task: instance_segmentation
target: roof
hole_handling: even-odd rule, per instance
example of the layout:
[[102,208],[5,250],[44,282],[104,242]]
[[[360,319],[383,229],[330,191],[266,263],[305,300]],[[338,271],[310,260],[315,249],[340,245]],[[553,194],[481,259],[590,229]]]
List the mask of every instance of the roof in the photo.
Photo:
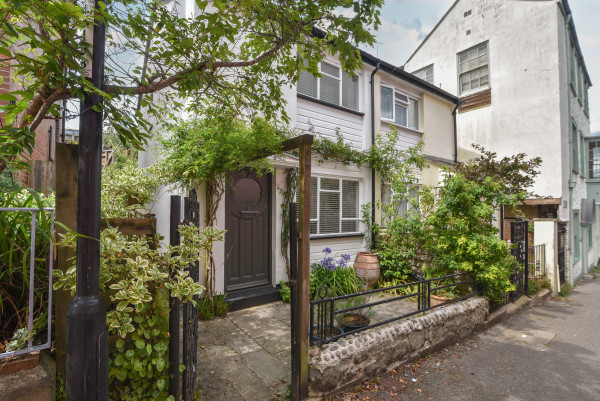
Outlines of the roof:
[[456,96],[406,71],[400,66],[395,66],[376,57],[366,52],[361,50],[361,57],[364,62],[373,66],[379,65],[380,70],[390,74],[418,87],[434,94],[457,105],[460,99]]
[[[583,71],[590,86],[592,86],[591,79],[584,60],[583,54],[580,47],[577,34],[573,20],[572,13],[569,5],[568,0],[560,0],[558,4],[566,18],[571,15],[569,22],[569,28],[578,56],[578,58],[582,67]],[[453,10],[460,0],[456,0],[444,15],[438,22],[408,59],[405,63],[408,63],[427,41],[431,35],[435,32],[440,25]]]

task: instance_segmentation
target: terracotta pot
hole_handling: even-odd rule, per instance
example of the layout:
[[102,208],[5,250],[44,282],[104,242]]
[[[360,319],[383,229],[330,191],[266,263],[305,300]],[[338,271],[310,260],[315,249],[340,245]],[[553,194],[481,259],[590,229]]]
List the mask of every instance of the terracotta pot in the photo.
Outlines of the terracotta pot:
[[371,253],[367,252],[359,252],[356,257],[354,263],[354,270],[356,275],[362,279],[365,283],[366,289],[372,289],[375,284],[379,279],[380,275],[380,267],[378,259],[376,254]]
[[438,296],[431,294],[430,295],[430,307],[432,307],[440,305],[446,302],[451,300],[453,298],[448,298],[444,296]]

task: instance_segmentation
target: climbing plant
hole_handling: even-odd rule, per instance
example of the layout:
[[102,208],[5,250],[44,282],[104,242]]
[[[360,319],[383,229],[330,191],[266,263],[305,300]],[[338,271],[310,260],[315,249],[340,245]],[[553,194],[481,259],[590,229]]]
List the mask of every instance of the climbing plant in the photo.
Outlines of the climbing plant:
[[[261,118],[243,119],[231,114],[216,111],[204,118],[178,123],[171,128],[171,137],[161,140],[165,161],[168,171],[166,175],[168,181],[189,187],[205,184],[205,202],[206,206],[205,225],[211,227],[215,225],[217,208],[230,181],[230,173],[247,168],[256,171],[259,175],[273,170],[272,162],[263,155],[279,155],[281,142],[289,136],[286,130]],[[211,247],[207,252],[205,268],[207,272],[207,296],[212,302],[215,285],[215,264]]]

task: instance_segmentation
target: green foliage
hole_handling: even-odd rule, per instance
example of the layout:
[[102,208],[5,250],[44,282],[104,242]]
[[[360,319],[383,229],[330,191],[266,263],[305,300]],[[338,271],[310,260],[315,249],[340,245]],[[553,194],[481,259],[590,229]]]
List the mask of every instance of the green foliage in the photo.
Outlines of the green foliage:
[[350,258],[349,255],[343,255],[337,260],[330,256],[331,252],[330,248],[325,248],[323,252],[325,253],[325,257],[311,266],[309,291],[311,300],[320,299],[319,291],[323,286],[327,291],[326,297],[333,297],[361,292],[363,281],[356,275],[352,266],[347,264]]
[[280,284],[280,294],[281,300],[285,303],[290,303],[291,301],[291,290],[287,283],[281,279]]
[[498,237],[498,230],[493,223],[492,218],[496,204],[514,205],[517,201],[517,196],[504,193],[501,184],[489,177],[480,183],[468,180],[463,175],[456,173],[445,180],[440,201],[428,222],[435,234],[435,240],[431,246],[434,256],[434,266],[440,276],[456,272],[474,273],[475,278],[483,287],[483,292],[493,301],[500,300],[505,293],[514,289],[510,281],[510,277],[516,265],[516,261],[510,253],[507,243]]
[[281,253],[285,262],[287,275],[289,276],[290,265],[288,252],[290,241],[290,203],[295,202],[297,189],[299,184],[298,169],[294,168],[289,168],[286,173],[286,187],[278,189],[282,197],[281,210],[281,222],[282,226],[281,231]]
[[[197,261],[208,243],[206,231],[212,228],[199,229],[190,225],[180,226],[181,244],[177,246],[167,245],[165,251],[151,247],[146,238],[122,235],[114,228],[108,228],[101,233],[100,289],[107,303],[107,322],[110,334],[117,338],[112,342],[109,372],[110,399],[129,400],[162,400],[167,398],[168,368],[168,341],[169,293],[183,302],[193,302],[193,297],[200,294],[204,288],[190,278],[186,269],[189,264]],[[76,282],[75,265],[65,272],[55,271],[56,280],[54,289],[62,288],[74,293]],[[61,246],[74,247],[74,234],[66,234],[61,241]]]
[[[21,335],[27,328],[29,277],[29,272],[31,249],[31,212],[15,212],[2,211],[0,215],[0,348],[4,348],[6,340],[10,339],[17,330],[21,329]],[[46,268],[46,259],[50,252],[51,235],[50,212],[37,212],[35,232],[34,293],[34,322],[41,321],[39,317],[46,316],[48,279],[48,274]],[[54,206],[54,195],[47,196],[29,189],[23,188],[7,193],[0,193],[0,208],[41,208]],[[30,339],[28,331],[25,340]]]
[[468,180],[483,185],[486,179],[490,178],[500,185],[502,193],[517,196],[520,200],[536,194],[526,191],[534,184],[536,176],[540,173],[539,168],[542,161],[540,157],[536,157],[532,159],[526,159],[527,155],[523,153],[504,157],[498,160],[496,152],[487,151],[484,147],[474,144],[471,146],[482,155],[481,156],[463,164],[456,165],[456,172],[461,174]]
[[101,192],[102,202],[101,207],[103,216],[107,218],[144,217],[149,214],[152,209],[152,204],[155,200],[155,195],[160,186],[163,185],[166,177],[166,168],[164,163],[160,162],[149,167],[145,168],[138,168],[133,160],[127,162],[122,167],[117,164],[106,166],[102,172],[102,187]]
[[528,295],[530,296],[534,295],[540,291],[542,287],[540,281],[536,280],[530,280],[528,284]]
[[[371,28],[377,29],[383,0],[339,0],[195,1],[195,16],[184,16],[172,11],[171,4],[152,0],[119,0],[99,2],[100,7],[94,14],[85,12],[80,2],[69,0],[2,0],[0,6],[0,54],[10,59],[13,80],[18,84],[16,90],[3,94],[1,100],[15,102],[1,107],[6,113],[6,126],[0,128],[0,171],[8,163],[19,164],[16,156],[33,148],[35,129],[46,116],[59,116],[62,111],[59,100],[70,98],[82,99],[86,92],[98,94],[103,100],[102,108],[107,123],[112,126],[121,141],[140,148],[154,128],[148,115],[162,122],[182,113],[203,115],[206,107],[226,108],[237,113],[263,115],[269,119],[280,115],[285,103],[283,87],[296,82],[302,68],[318,75],[318,64],[326,54],[337,54],[344,70],[352,72],[362,63],[357,48],[364,44],[371,45],[376,41]],[[95,19],[107,24],[106,77],[102,89],[96,88],[84,78],[83,67],[91,48],[82,33]],[[314,27],[321,27],[322,33],[315,35]],[[153,94],[169,88],[158,97]]]
[[229,304],[225,300],[225,294],[216,294],[212,301],[206,297],[202,297],[198,302],[198,307],[199,319],[203,321],[211,320],[216,317],[225,317],[229,310]]
[[566,284],[561,284],[561,289],[559,292],[559,296],[562,297],[568,297],[573,289],[573,286],[569,285],[571,284],[564,283]]
[[201,183],[214,182],[225,179],[232,172],[249,167],[259,172],[272,169],[271,165],[268,160],[261,156],[268,154],[278,154],[281,142],[288,136],[286,131],[270,124],[259,118],[253,119],[250,123],[227,115],[216,114],[210,117],[181,123],[172,128],[172,137],[162,140],[165,151],[165,161],[169,169],[169,177],[172,182],[190,186]]
[[551,283],[550,279],[546,278],[539,280],[540,286],[541,288],[546,289],[551,289]]
[[14,178],[12,172],[5,170],[0,173],[0,193],[10,193],[20,188],[20,186]]

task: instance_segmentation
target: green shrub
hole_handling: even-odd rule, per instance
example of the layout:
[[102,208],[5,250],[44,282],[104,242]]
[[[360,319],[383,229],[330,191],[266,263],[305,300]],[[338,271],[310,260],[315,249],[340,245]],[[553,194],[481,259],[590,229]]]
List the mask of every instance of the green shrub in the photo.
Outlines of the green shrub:
[[286,303],[290,303],[291,301],[291,291],[288,285],[285,281],[281,280],[280,283],[280,296],[282,301]]
[[213,303],[206,297],[202,297],[198,302],[198,307],[199,319],[203,321],[211,320],[216,317],[225,317],[229,310],[229,304],[225,300],[225,294],[218,294],[213,297]]
[[[11,348],[15,347],[19,348],[26,343],[30,336],[45,330],[44,320],[47,316],[47,301],[48,277],[46,261],[50,251],[51,234],[50,217],[50,212],[37,212],[35,234],[34,299],[34,326],[41,328],[30,334],[27,330],[27,326],[29,283],[29,271],[31,247],[31,212],[0,212],[0,353],[4,349],[6,340],[12,339]],[[0,208],[41,208],[54,206],[54,195],[47,196],[26,188],[22,188],[6,193],[0,193]]]
[[327,290],[327,297],[333,297],[361,292],[362,290],[363,281],[356,275],[352,266],[348,264],[350,257],[349,255],[343,255],[337,260],[330,256],[331,252],[331,248],[326,248],[322,251],[325,253],[325,257],[311,266],[310,287],[310,297],[312,300],[320,298],[319,291],[322,286]]
[[561,285],[561,289],[559,293],[559,296],[563,297],[567,297],[570,295],[573,288],[570,284],[569,284],[566,283]]
[[534,295],[540,291],[542,287],[540,281],[536,280],[530,280],[528,284],[528,295],[530,296]]
[[[167,395],[168,372],[169,316],[169,292],[184,302],[190,302],[195,295],[199,295],[204,288],[189,277],[186,268],[192,263],[198,260],[206,238],[203,230],[187,225],[180,227],[181,244],[177,246],[167,246],[165,252],[152,248],[145,237],[126,236],[119,233],[116,228],[108,228],[101,233],[100,290],[107,302],[107,322],[112,340],[109,361],[109,398],[117,400],[161,400],[170,399]],[[54,289],[62,288],[74,292],[76,283],[76,268],[73,264],[66,272],[54,271],[57,278]],[[60,245],[74,247],[74,235],[66,234]]]

